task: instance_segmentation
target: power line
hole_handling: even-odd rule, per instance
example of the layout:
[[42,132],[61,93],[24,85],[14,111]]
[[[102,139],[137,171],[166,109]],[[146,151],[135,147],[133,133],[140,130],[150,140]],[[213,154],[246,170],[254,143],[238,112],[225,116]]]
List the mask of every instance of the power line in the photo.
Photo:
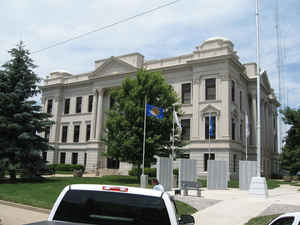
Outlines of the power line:
[[130,17],[128,17],[126,18],[113,23],[93,30],[82,34],[80,34],[71,38],[61,41],[49,46],[32,52],[32,54],[38,53],[58,46],[61,45],[65,44],[74,40],[79,39],[90,34],[104,30],[122,23],[124,23],[134,19],[138,17],[140,17],[158,10],[169,6],[174,4],[180,1],[181,0],[176,0],[159,6],[152,9],[148,10],[145,11]]

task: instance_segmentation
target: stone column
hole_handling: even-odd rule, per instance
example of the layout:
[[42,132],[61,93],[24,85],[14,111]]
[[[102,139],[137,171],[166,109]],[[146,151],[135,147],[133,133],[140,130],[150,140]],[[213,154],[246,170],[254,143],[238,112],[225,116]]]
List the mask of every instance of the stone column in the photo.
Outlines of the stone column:
[[55,134],[54,149],[55,147],[53,158],[53,163],[58,163],[58,156],[59,146],[60,138],[61,124],[61,120],[63,105],[63,97],[59,95],[60,96],[55,97],[55,109],[56,109],[55,113],[54,118],[56,118],[55,130]]
[[257,110],[256,97],[255,95],[251,95],[252,101],[252,118],[251,122],[252,132],[251,136],[250,136],[252,141],[251,141],[253,145],[257,145],[256,141],[257,125]]
[[199,139],[199,96],[200,82],[199,77],[193,80],[193,96],[192,94],[193,102],[192,100],[193,108],[192,125],[192,132],[191,136],[195,138]]
[[98,94],[97,111],[96,126],[96,133],[95,140],[99,141],[101,136],[101,132],[103,124],[103,107],[104,109],[103,103],[103,99],[104,91],[105,90],[101,89],[99,91],[98,89]]
[[91,134],[91,138],[92,136],[91,140],[95,140],[96,134],[97,119],[98,105],[98,95],[99,97],[97,89],[94,89],[93,105],[92,112],[92,120],[91,127],[92,125]]

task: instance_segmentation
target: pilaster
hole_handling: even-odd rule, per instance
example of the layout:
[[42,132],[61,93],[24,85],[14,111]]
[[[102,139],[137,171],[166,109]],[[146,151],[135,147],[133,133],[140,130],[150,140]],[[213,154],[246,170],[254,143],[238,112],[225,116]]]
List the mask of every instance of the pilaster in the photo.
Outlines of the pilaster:
[[199,117],[199,96],[200,82],[199,77],[196,77],[193,81],[193,108],[192,125],[192,138],[198,139],[199,137],[199,122],[200,124]]
[[95,125],[96,127],[96,133],[95,140],[98,141],[100,140],[102,127],[104,122],[103,119],[103,110],[104,106],[103,105],[103,101],[104,89],[98,89],[98,93],[97,106],[97,116]]

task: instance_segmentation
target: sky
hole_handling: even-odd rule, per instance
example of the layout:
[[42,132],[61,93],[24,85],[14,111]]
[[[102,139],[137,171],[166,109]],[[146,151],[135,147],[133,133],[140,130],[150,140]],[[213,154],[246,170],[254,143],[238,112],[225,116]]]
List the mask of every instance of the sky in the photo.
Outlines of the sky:
[[[38,67],[36,71],[39,77],[44,78],[55,70],[66,70],[73,74],[79,74],[94,70],[94,61],[101,59],[136,52],[140,53],[145,56],[145,60],[165,58],[190,53],[199,45],[209,38],[214,37],[224,37],[231,40],[242,63],[256,62],[256,20],[255,16],[256,0],[212,0],[208,1],[196,0],[180,0],[168,6],[128,21],[97,32],[93,32],[78,39],[45,50],[39,51],[55,44],[114,23],[168,3],[174,2],[174,0],[95,0],[84,1],[58,0],[45,0],[41,1],[31,0],[0,0],[0,25],[1,29],[0,42],[0,66],[9,60],[8,50],[16,46],[19,41],[24,41],[26,48],[33,52],[31,56]],[[300,77],[298,73],[300,66],[300,0],[279,0],[278,15],[281,68],[282,104],[295,108],[300,106]],[[261,67],[267,71],[272,88],[278,93],[277,45],[276,32],[276,0],[260,0],[260,37]]]

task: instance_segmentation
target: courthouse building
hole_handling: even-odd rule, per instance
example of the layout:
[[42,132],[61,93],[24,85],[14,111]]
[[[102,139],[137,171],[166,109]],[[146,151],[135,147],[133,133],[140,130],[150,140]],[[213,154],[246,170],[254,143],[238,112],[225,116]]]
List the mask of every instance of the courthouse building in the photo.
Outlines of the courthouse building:
[[[95,69],[90,72],[74,75],[64,71],[57,71],[52,73],[45,79],[42,88],[42,104],[45,112],[51,113],[55,122],[44,134],[55,149],[47,152],[42,156],[50,163],[83,164],[88,172],[103,168],[115,168],[125,172],[128,164],[103,157],[106,146],[101,140],[105,127],[106,111],[110,108],[111,99],[109,93],[110,88],[120,86],[125,77],[134,77],[138,69],[143,68],[154,71],[161,71],[168,83],[172,85],[181,100],[183,114],[181,121],[183,128],[183,138],[189,141],[188,145],[184,147],[185,157],[197,160],[197,173],[200,177],[207,174],[207,162],[210,152],[213,159],[227,161],[229,174],[233,177],[238,175],[238,168],[239,160],[256,160],[256,122],[257,118],[256,87],[256,63],[242,64],[231,41],[224,38],[211,38],[196,47],[194,51],[188,54],[162,59],[146,61],[141,53],[135,53],[103,59],[95,61]],[[269,83],[267,73],[263,72],[261,76],[261,166],[263,174],[268,176],[278,172],[277,131],[277,108],[279,104]],[[209,141],[209,117],[211,113],[214,124],[213,135]],[[250,136],[246,139],[245,118],[248,114]],[[246,152],[246,140],[248,148]]]

